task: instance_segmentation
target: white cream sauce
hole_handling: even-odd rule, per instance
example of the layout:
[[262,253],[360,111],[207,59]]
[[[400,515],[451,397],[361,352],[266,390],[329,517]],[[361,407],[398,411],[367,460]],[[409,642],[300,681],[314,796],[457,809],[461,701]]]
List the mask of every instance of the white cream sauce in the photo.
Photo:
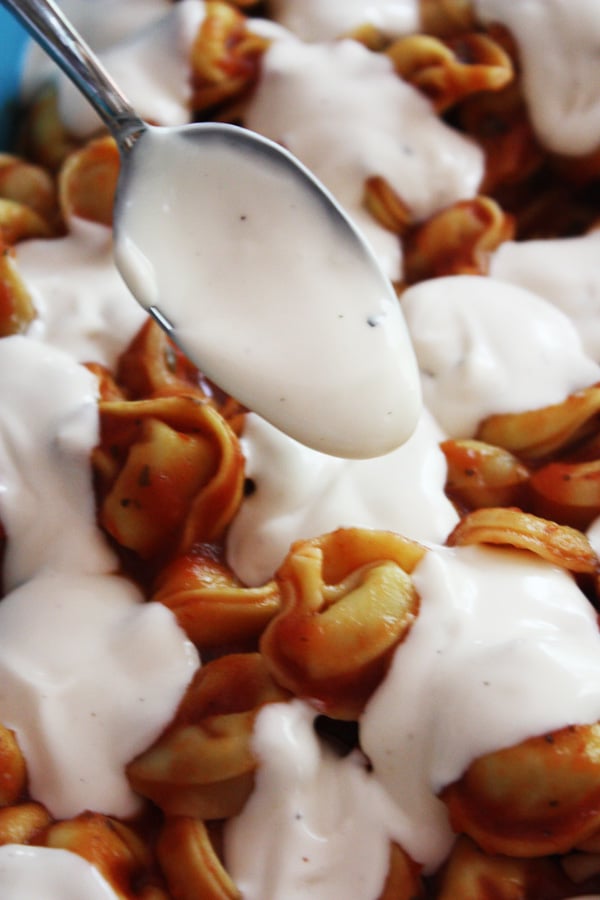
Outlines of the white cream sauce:
[[145,604],[141,594],[128,580],[114,576],[49,572],[40,574],[5,597],[0,605],[0,722],[14,730],[26,759],[32,796],[44,804],[56,818],[68,818],[89,809],[126,818],[139,810],[140,802],[129,787],[124,766],[154,742],[173,715],[198,662],[194,649],[185,639],[169,610],[161,604]]
[[367,246],[340,213],[338,219],[324,203],[323,195],[271,150],[256,149],[254,141],[241,148],[227,141],[232,128],[215,126],[199,140],[168,129],[150,129],[137,141],[117,220],[115,252],[119,267],[133,293],[148,308],[157,307],[173,326],[173,335],[192,360],[221,387],[296,439],[325,452],[347,457],[368,457],[388,452],[408,438],[416,425],[420,407],[418,372],[399,304],[391,285],[377,266]]
[[[164,15],[171,8],[171,0],[86,0],[56,0],[57,4],[94,51],[99,52],[128,37]],[[28,46],[21,85],[24,98],[31,96],[44,81],[58,74],[57,66],[41,48],[32,41]]]
[[284,145],[318,176],[364,232],[385,271],[392,280],[401,277],[401,249],[397,237],[379,226],[363,206],[364,180],[371,176],[384,176],[418,219],[423,219],[455,201],[475,195],[483,173],[483,159],[479,148],[440,121],[429,102],[419,92],[396,76],[391,61],[353,41],[309,45],[291,39],[274,41],[262,60],[261,79],[245,113],[245,125]]
[[600,717],[600,635],[594,610],[568,574],[528,554],[505,550],[468,547],[430,549],[412,575],[421,599],[421,609],[415,625],[395,655],[390,672],[366,708],[361,723],[361,744],[373,765],[376,776],[409,821],[401,843],[415,859],[435,868],[444,858],[452,841],[444,805],[434,796],[441,788],[459,778],[474,758],[568,724],[595,723]]
[[68,850],[10,844],[0,846],[0,894],[4,900],[84,900],[119,900],[119,897],[98,870],[82,857]]
[[490,262],[490,273],[491,277],[517,284],[536,293],[556,306],[570,318],[578,331],[585,352],[596,361],[600,361],[600,230],[594,230],[585,236],[503,243],[493,255]]
[[144,603],[141,593],[130,582],[113,574],[117,564],[96,527],[89,458],[98,437],[97,393],[93,376],[58,350],[21,336],[0,340],[0,517],[8,536],[5,566],[5,586],[9,591],[0,604],[0,721],[15,731],[26,758],[32,795],[58,817],[69,817],[87,809],[124,816],[134,813],[139,805],[125,778],[124,765],[153,741],[169,721],[198,663],[196,652],[165,606]]
[[499,22],[509,29],[518,44],[524,93],[533,125],[542,144],[555,153],[578,156],[594,151],[600,144],[600,89],[597,75],[600,56],[600,5],[594,0],[474,0],[474,9],[483,23]]
[[395,812],[380,785],[367,773],[365,760],[359,752],[341,759],[318,739],[313,729],[314,709],[299,700],[286,704],[269,704],[258,714],[252,748],[260,761],[255,790],[240,815],[227,824],[225,836],[226,864],[245,900],[327,900],[338,900],[343,897],[355,900],[373,900],[381,893],[387,873],[390,853],[388,821]]
[[390,840],[398,842],[430,872],[444,860],[454,840],[445,807],[435,794],[459,777],[475,757],[566,725],[596,722],[600,715],[600,636],[594,611],[569,574],[527,553],[476,547],[456,548],[431,547],[412,575],[422,603],[416,623],[396,652],[390,672],[368,704],[360,722],[361,744],[374,770],[367,775],[360,753],[340,760],[320,744],[311,727],[316,712],[300,702],[269,705],[257,717],[253,747],[260,762],[255,789],[241,814],[226,827],[226,861],[246,900],[311,897],[328,900],[349,896],[356,900],[375,900],[385,879]]
[[270,0],[269,10],[274,19],[305,41],[324,41],[338,38],[362,25],[371,25],[375,27],[387,37],[396,37],[418,31],[420,24],[420,12],[418,0],[326,0],[300,0]]
[[116,561],[96,526],[89,457],[99,438],[96,379],[89,372],[58,350],[20,336],[0,340],[0,518],[7,533],[8,542],[3,571],[5,588],[10,590],[35,577],[40,571],[51,567],[88,574],[114,572]]
[[421,373],[425,403],[450,437],[469,437],[475,433],[480,422],[491,414],[526,411],[561,401],[574,391],[595,383],[600,377],[600,367],[585,354],[577,331],[565,314],[541,297],[523,288],[484,277],[464,275],[433,279],[413,286],[404,293],[402,303]]
[[262,584],[272,577],[294,541],[319,535],[345,525],[392,530],[422,541],[443,542],[459,518],[444,492],[447,465],[438,443],[445,437],[425,409],[414,434],[404,445],[391,453],[371,460],[343,460],[312,451],[278,431],[255,415],[248,416],[242,438],[242,446],[246,461],[246,473],[255,485],[254,493],[246,498],[229,531],[227,542],[227,560],[241,580],[250,585]]
[[39,240],[23,242],[17,246],[18,271],[31,295],[37,316],[29,327],[28,336],[63,350],[78,362],[97,362],[113,368],[120,354],[142,325],[146,315],[129,291],[115,267],[113,259],[111,229],[74,217],[69,223],[69,235],[56,240]]
[[[98,57],[116,83],[123,92],[139,116],[157,124],[171,126],[189,123],[191,91],[189,59],[193,42],[205,13],[204,3],[199,0],[183,0],[170,6],[163,16],[119,42],[98,53]],[[64,75],[59,74],[59,109],[62,121],[72,134],[81,138],[89,137],[101,127],[101,122],[89,103]]]

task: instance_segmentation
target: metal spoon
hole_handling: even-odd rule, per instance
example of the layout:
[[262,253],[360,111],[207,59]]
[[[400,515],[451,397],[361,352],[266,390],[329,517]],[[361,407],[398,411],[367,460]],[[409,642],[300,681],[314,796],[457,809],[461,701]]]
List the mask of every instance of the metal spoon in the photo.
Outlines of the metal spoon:
[[357,457],[377,456],[398,446],[413,432],[420,410],[420,392],[417,367],[397,298],[365,240],[331,195],[299,161],[277,144],[243,128],[219,123],[204,123],[174,128],[149,127],[137,114],[88,47],[52,0],[1,0],[88,99],[117,142],[122,159],[115,209],[115,262],[133,294],[189,356],[217,384],[285,432],[312,447],[334,455]]

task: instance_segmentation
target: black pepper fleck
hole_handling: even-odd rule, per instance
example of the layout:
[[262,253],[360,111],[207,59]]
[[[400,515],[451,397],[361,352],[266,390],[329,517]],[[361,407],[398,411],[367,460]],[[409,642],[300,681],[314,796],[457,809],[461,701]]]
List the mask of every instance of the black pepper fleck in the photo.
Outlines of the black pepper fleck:
[[244,481],[243,490],[244,496],[248,497],[255,493],[256,489],[256,484],[254,480],[250,478],[246,478]]

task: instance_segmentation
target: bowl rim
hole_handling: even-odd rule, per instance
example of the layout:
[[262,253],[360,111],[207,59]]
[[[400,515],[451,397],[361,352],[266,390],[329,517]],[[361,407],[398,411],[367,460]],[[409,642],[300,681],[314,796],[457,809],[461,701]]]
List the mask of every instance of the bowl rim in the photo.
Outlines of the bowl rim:
[[6,10],[0,8],[0,149],[5,150],[9,148],[13,130],[19,87],[24,61],[26,43],[28,39],[25,31]]

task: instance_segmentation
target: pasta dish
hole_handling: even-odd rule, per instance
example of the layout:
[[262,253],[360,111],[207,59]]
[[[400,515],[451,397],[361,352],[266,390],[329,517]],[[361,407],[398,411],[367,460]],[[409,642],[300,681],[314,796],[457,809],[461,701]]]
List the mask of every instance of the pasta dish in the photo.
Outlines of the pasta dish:
[[[424,900],[596,900],[600,895],[600,94],[597,75],[600,6],[589,0],[66,0],[63,7],[145,120],[163,126],[210,120],[243,126],[284,145],[322,181],[364,233],[398,299],[418,363],[423,402],[417,426],[403,446],[377,458],[347,459],[312,450],[280,431],[198,370],[134,300],[113,263],[112,224],[120,155],[93,112],[37,48],[27,49],[14,145],[0,157],[0,521],[3,587],[0,616],[0,894],[4,900]],[[221,229],[210,237],[232,269],[241,253],[241,233]],[[287,334],[259,351],[287,355]],[[290,222],[276,221],[272,229],[300,238]]]

